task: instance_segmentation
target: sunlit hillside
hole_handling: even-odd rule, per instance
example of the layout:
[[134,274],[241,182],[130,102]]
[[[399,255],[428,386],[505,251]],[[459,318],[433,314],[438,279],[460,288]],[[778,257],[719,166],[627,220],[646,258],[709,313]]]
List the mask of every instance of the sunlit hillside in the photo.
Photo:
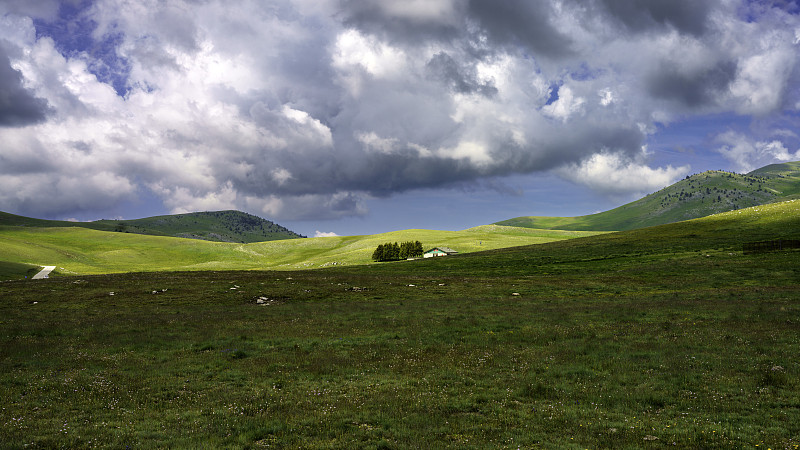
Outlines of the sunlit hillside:
[[364,264],[372,264],[371,255],[376,246],[386,242],[421,241],[426,249],[438,246],[448,246],[462,253],[547,242],[597,234],[590,232],[570,232],[519,228],[488,225],[461,231],[407,230],[374,235],[280,240],[247,244],[239,244],[92,230],[84,228],[64,228],[0,227],[0,254],[5,262],[38,265],[58,265],[56,274],[82,274],[145,271],[264,269],[288,270]]

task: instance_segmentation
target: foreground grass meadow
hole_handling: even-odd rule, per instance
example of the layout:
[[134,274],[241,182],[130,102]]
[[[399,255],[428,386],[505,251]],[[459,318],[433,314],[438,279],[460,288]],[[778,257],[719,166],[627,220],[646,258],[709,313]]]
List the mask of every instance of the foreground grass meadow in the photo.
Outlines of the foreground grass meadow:
[[750,255],[741,253],[741,237],[796,238],[800,232],[800,201],[663,227],[436,259],[309,271],[235,271],[113,274],[0,283],[0,445],[4,448],[126,448],[656,448],[799,448],[800,432],[800,253],[796,250]]

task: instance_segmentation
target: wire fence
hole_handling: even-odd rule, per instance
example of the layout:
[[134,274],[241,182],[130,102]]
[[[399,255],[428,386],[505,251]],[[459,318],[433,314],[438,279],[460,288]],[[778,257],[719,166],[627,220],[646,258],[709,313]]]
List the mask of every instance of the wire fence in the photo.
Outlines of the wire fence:
[[746,254],[761,253],[791,249],[795,249],[800,248],[800,240],[773,240],[769,241],[766,241],[743,243],[743,253]]

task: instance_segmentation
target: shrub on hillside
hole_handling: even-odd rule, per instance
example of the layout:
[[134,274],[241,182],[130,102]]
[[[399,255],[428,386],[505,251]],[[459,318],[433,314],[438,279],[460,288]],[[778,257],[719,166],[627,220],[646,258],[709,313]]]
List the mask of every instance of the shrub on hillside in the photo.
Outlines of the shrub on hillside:
[[423,256],[423,247],[420,241],[413,242],[409,241],[401,244],[396,243],[389,243],[381,244],[373,251],[372,259],[376,261],[394,261]]

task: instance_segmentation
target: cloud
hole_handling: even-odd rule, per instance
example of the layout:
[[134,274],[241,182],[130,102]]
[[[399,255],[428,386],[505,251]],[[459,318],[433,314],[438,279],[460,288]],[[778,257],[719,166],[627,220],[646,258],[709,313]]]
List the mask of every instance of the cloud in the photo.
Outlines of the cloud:
[[3,42],[0,39],[0,127],[16,127],[30,125],[44,121],[48,111],[47,100],[36,97],[36,93],[25,87],[22,75],[19,71],[13,68]]
[[638,33],[650,31],[654,29],[673,28],[679,31],[693,35],[701,35],[706,32],[715,1],[711,0],[700,1],[692,0],[652,0],[644,2],[635,0],[599,0],[588,3],[609,16],[613,22],[623,25],[629,31]]
[[314,237],[316,238],[321,237],[338,237],[339,235],[333,232],[322,232],[316,229]]
[[0,13],[7,14],[13,14],[23,16],[27,16],[52,20],[57,16],[60,1],[56,0],[39,0],[35,1],[25,0],[4,0],[3,4],[0,8]]
[[[221,0],[140,2],[101,0],[59,8],[51,2],[4,2],[0,9],[0,97],[0,121],[0,209],[49,216],[93,210],[98,216],[118,204],[155,196],[170,212],[238,208],[282,220],[331,219],[368,214],[366,201],[413,190],[479,187],[511,192],[502,183],[486,182],[514,174],[536,175],[550,171],[601,192],[614,195],[651,190],[681,174],[685,167],[651,167],[641,149],[672,121],[734,113],[764,118],[794,111],[800,103],[797,38],[800,21],[785,8],[729,2],[600,0],[547,2],[470,0],[414,0],[411,6],[375,0],[276,0],[230,4]],[[719,141],[737,164],[752,163],[752,154],[795,156],[777,147],[760,151],[755,138],[750,149]]]
[[715,141],[722,145],[716,149],[721,155],[734,164],[736,170],[748,172],[768,164],[791,161],[800,160],[800,149],[792,153],[781,140],[756,140],[743,134],[733,131],[728,131],[717,136]]
[[683,69],[673,63],[663,63],[651,74],[647,77],[645,83],[650,94],[657,98],[674,101],[687,107],[697,107],[717,104],[727,93],[731,88],[731,84],[736,77],[737,69],[736,63],[732,61],[721,61],[709,66]]
[[[541,109],[547,115],[565,122],[573,115],[582,113],[585,99],[581,97],[576,97],[569,86],[563,86],[556,94],[556,100]],[[605,107],[610,101],[604,104]]]
[[524,0],[509,0],[501,2],[490,0],[468,0],[468,10],[469,18],[478,22],[491,41],[504,46],[516,46],[521,44],[537,54],[549,58],[559,59],[573,54],[572,39],[560,30],[554,21],[555,11],[552,3],[546,2],[531,2]]
[[633,193],[638,194],[650,193],[672,184],[689,172],[690,166],[674,167],[670,166],[653,169],[646,165],[616,153],[598,153],[576,164],[571,164],[558,169],[557,173],[563,178],[587,186],[593,190],[609,196],[628,196]]
[[426,65],[426,68],[432,77],[449,85],[454,92],[465,94],[469,94],[478,93],[487,97],[491,97],[498,92],[497,88],[493,86],[492,79],[482,83],[477,77],[477,74],[474,68],[465,68],[460,66],[451,56],[444,52],[440,52],[433,56]]

